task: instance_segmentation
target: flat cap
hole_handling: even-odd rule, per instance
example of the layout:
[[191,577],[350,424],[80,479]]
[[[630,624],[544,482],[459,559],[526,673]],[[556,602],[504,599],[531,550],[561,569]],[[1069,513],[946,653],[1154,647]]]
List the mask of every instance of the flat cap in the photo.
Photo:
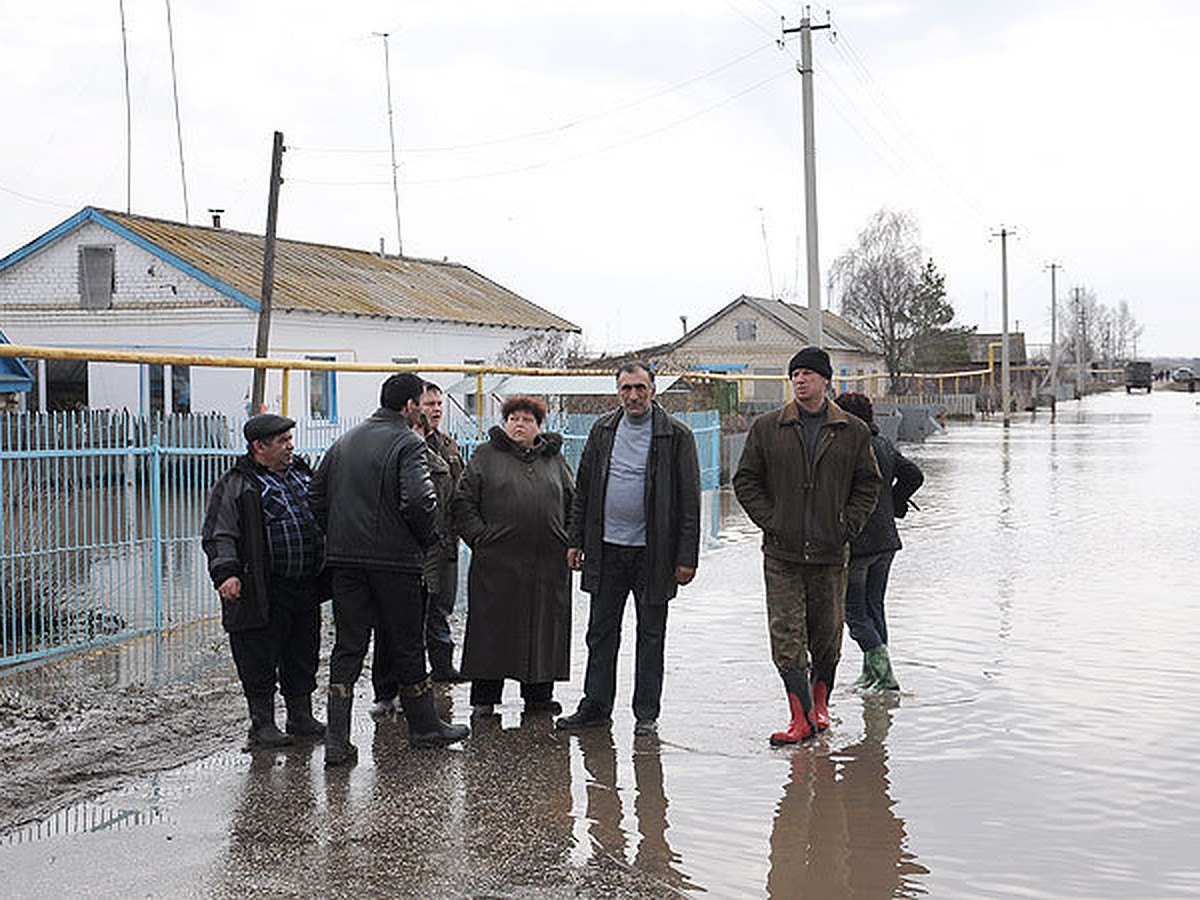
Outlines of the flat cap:
[[268,413],[253,416],[244,424],[243,433],[248,443],[257,440],[266,440],[293,429],[295,425],[295,421],[289,418],[275,414]]

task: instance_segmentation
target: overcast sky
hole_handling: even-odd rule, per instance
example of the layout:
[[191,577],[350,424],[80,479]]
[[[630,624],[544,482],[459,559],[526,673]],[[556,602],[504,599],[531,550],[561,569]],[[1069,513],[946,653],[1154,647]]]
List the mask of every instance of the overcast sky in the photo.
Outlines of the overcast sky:
[[[404,253],[460,261],[583,327],[590,348],[618,350],[670,340],[743,293],[805,301],[798,38],[777,47],[782,22],[798,25],[801,6],[779,0],[345,0],[172,0],[171,7],[190,221],[208,223],[208,207],[223,207],[226,228],[263,232],[272,131],[286,135],[279,236],[370,249],[396,250],[383,41],[372,32],[388,32]],[[832,7],[832,29],[814,33],[820,277],[880,207],[911,211],[921,227],[923,248],[943,272],[959,324],[1000,330],[1000,226],[1017,230],[1010,247],[1010,325],[1040,344],[1050,338],[1050,262],[1060,263],[1059,297],[1082,285],[1112,308],[1124,300],[1144,327],[1139,354],[1200,355],[1200,299],[1195,48],[1200,45],[1200,4],[1184,0],[969,3],[844,2]],[[0,83],[5,105],[0,152],[0,257],[87,205],[124,210],[127,196],[124,86],[119,0],[0,0]],[[184,220],[165,0],[124,0],[132,102],[132,212]]]

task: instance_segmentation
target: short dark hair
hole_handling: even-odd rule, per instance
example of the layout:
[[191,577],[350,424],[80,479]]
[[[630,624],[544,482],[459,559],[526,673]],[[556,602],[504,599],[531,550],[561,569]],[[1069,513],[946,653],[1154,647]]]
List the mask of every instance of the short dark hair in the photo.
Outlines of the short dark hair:
[[867,424],[873,423],[873,403],[867,395],[856,392],[846,392],[836,396],[835,401],[841,409],[856,416]]
[[539,398],[527,395],[515,395],[505,400],[501,408],[502,419],[506,420],[513,412],[522,411],[527,412],[533,416],[540,427],[544,422],[547,411],[546,403]]
[[619,382],[619,378],[622,373],[634,374],[639,371],[645,372],[652,385],[655,381],[654,372],[647,363],[640,361],[631,361],[623,364],[617,369],[616,378]]
[[394,374],[386,379],[381,388],[380,395],[380,406],[395,411],[403,410],[410,399],[419,404],[424,387],[424,381],[415,374],[408,372]]

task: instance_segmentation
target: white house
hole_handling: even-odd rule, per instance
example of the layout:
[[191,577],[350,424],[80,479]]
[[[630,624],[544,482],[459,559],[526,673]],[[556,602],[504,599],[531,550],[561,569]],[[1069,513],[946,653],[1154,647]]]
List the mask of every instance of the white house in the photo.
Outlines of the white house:
[[[88,207],[0,260],[0,325],[14,344],[239,357],[254,356],[265,238],[215,227],[196,226]],[[478,364],[492,361],[509,344],[536,332],[579,332],[576,325],[536,305],[464,265],[279,239],[276,246],[269,355],[280,358],[419,364]],[[246,415],[251,394],[252,370],[96,362],[38,361],[29,408],[96,408]],[[328,419],[367,415],[376,406],[381,373],[295,372],[289,378],[288,411]],[[283,380],[279,371],[269,372],[264,399],[269,409],[281,409]],[[433,380],[449,384],[462,376],[430,373]]]

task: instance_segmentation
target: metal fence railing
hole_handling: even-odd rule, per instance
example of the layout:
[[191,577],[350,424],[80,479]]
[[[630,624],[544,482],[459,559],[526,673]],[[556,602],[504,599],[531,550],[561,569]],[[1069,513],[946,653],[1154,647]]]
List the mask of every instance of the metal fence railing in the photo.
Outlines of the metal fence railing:
[[[200,541],[206,498],[214,482],[245,449],[241,431],[244,420],[215,415],[139,417],[127,412],[86,411],[0,415],[0,665],[37,659],[55,653],[87,648],[151,632],[160,632],[215,617],[219,612]],[[683,415],[695,432],[705,490],[719,485],[719,415],[713,411]],[[296,422],[295,448],[315,466],[331,443],[359,420],[305,420]],[[578,416],[565,423],[564,448],[572,467],[576,468],[593,416]]]

